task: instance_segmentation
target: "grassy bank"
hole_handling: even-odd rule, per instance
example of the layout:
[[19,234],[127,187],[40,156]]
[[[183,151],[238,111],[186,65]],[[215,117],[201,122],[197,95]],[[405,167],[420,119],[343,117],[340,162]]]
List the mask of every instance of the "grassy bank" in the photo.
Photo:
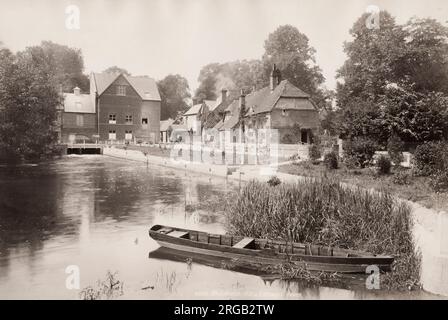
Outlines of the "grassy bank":
[[254,237],[276,239],[341,247],[372,252],[376,254],[392,254],[396,259],[393,267],[393,271],[381,277],[381,287],[388,289],[418,288],[420,264],[419,255],[415,253],[411,231],[412,225],[409,207],[396,201],[389,193],[375,194],[360,188],[349,189],[342,187],[336,180],[326,179],[320,181],[311,179],[293,184],[282,184],[272,187],[265,183],[251,181],[242,190],[240,194],[227,205],[227,228],[230,233]]
[[296,164],[283,165],[278,168],[280,172],[297,175],[311,177],[317,177],[328,176],[339,180],[343,182],[367,188],[372,188],[376,190],[384,190],[401,198],[415,202],[431,209],[448,211],[448,193],[439,193],[434,191],[429,184],[429,177],[413,176],[410,169],[402,168],[393,168],[392,173],[385,175],[377,175],[376,168],[352,169],[347,168],[344,163],[340,163],[339,168],[334,170],[327,170],[323,164],[313,164],[310,162],[301,162]]

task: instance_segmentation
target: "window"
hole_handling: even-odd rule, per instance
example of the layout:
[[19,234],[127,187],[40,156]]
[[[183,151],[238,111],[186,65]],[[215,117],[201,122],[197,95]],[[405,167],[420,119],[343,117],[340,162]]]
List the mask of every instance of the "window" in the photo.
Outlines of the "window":
[[118,85],[117,88],[117,95],[124,96],[126,95],[126,86],[120,85]]
[[109,114],[109,124],[116,124],[116,114]]
[[148,123],[148,118],[142,118],[142,125],[147,125]]
[[82,103],[80,102],[75,102],[75,106],[76,110],[81,110],[82,108]]
[[116,140],[116,131],[114,130],[110,130],[109,133],[109,140]]
[[127,125],[128,124],[133,124],[133,116],[131,115],[126,115],[125,120]]
[[128,130],[126,130],[125,133],[125,140],[132,140],[133,136],[132,138],[132,131]]
[[84,119],[83,115],[76,115],[76,125],[80,127],[84,126]]

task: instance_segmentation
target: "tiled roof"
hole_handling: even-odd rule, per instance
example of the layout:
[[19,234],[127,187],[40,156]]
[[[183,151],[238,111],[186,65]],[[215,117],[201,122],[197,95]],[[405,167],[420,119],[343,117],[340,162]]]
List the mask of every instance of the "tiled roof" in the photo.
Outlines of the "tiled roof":
[[223,102],[221,102],[221,99],[217,99],[218,102],[213,109],[208,115],[204,125],[205,128],[214,128],[218,122],[222,119],[222,114],[228,106],[232,103],[232,99],[227,99]]
[[183,114],[186,115],[195,115],[199,113],[204,102],[206,104],[209,110],[209,111],[214,109],[216,106],[216,101],[214,100],[204,100],[203,103],[198,104],[194,105]]
[[[245,99],[246,116],[248,116],[272,111],[273,109],[296,110],[312,111],[309,116],[305,115],[301,125],[304,127],[315,127],[319,125],[316,124],[315,117],[316,109],[308,94],[293,85],[287,80],[283,80],[271,91],[269,86],[263,88],[246,96]],[[239,123],[239,99],[235,99],[225,110],[227,114],[224,122],[220,121],[213,127],[220,130],[232,129]]]
[[[124,78],[126,79],[139,95],[143,100],[161,101],[159,92],[155,80],[149,77],[143,76],[133,77],[135,76],[127,76],[123,74]],[[98,95],[101,95],[121,74],[103,73],[92,73],[91,81],[93,81],[96,88]]]
[[232,102],[225,110],[226,115],[225,116],[225,121],[220,121],[215,127],[216,129],[221,130],[231,129],[235,127],[238,124],[239,120],[239,99],[236,99],[232,101]]
[[95,113],[95,107],[92,102],[91,97],[89,94],[81,94],[77,95],[73,93],[65,93],[63,94],[64,98],[64,112],[90,113]]
[[[273,91],[271,91],[269,86],[250,94],[246,96],[246,108],[248,111],[251,107],[253,110],[253,114],[268,112],[272,110],[276,104],[280,97],[285,98],[300,98],[308,100],[310,96],[309,95],[293,85],[287,80],[282,80],[280,84],[275,87]],[[301,106],[297,106],[295,109],[299,108]],[[305,108],[308,109],[308,106]]]
[[202,102],[201,104],[198,104],[194,105],[184,113],[185,116],[190,115],[194,115],[198,114],[202,106]]

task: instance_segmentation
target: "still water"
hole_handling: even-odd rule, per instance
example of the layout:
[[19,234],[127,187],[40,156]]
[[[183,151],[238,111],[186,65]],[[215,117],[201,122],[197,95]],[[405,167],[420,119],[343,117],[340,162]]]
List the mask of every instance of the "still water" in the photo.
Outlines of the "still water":
[[0,299],[79,299],[80,289],[66,289],[67,266],[78,266],[80,273],[80,288],[95,284],[97,280],[104,279],[107,271],[117,273],[116,277],[124,283],[122,298],[128,299],[230,299],[332,299],[409,298],[432,298],[423,292],[416,295],[367,291],[356,281],[354,287],[338,288],[311,286],[298,282],[275,280],[251,273],[238,272],[208,263],[194,260],[188,264],[184,258],[161,251],[156,242],[148,237],[148,228],[155,223],[178,226],[218,233],[225,233],[224,220],[222,216],[185,212],[186,204],[194,204],[211,197],[221,196],[227,190],[238,186],[223,179],[110,158],[105,156],[69,156],[52,162],[35,165],[0,166]]

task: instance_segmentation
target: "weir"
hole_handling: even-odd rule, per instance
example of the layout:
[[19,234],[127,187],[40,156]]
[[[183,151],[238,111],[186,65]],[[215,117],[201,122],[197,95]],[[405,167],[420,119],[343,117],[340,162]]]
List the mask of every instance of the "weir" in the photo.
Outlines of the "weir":
[[63,153],[68,155],[73,154],[83,155],[84,154],[103,154],[103,146],[98,144],[71,144],[67,145],[62,145],[63,151],[64,149]]

